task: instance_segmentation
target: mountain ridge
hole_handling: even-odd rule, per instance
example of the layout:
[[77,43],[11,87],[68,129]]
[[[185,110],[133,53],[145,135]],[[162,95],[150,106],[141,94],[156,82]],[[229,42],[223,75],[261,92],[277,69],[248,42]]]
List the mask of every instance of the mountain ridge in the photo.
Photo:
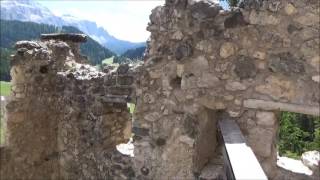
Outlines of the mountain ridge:
[[[70,26],[65,26],[59,27],[51,25],[46,24],[42,24],[31,22],[26,22],[14,20],[1,20],[0,24],[2,28],[0,30],[0,36],[2,37],[0,40],[0,47],[2,48],[13,49],[14,45],[17,41],[26,40],[34,40],[39,39],[41,34],[60,33],[84,33],[77,28]],[[87,42],[80,44],[81,53],[82,53],[88,57],[89,62],[93,64],[93,65],[100,64],[103,59],[111,57],[115,55],[115,53],[106,48],[94,40],[89,36]]]
[[129,49],[140,47],[145,45],[145,42],[137,43],[132,42],[124,40],[117,39],[117,38],[109,34],[107,30],[102,27],[98,26],[96,22],[91,21],[78,18],[71,15],[67,16],[58,16],[51,12],[48,8],[37,2],[32,0],[13,0],[9,1],[1,1],[1,19],[10,20],[27,21],[52,25],[59,26],[59,27],[66,26],[72,26],[77,28],[88,35],[95,40],[107,48],[118,54],[122,54],[124,52]]

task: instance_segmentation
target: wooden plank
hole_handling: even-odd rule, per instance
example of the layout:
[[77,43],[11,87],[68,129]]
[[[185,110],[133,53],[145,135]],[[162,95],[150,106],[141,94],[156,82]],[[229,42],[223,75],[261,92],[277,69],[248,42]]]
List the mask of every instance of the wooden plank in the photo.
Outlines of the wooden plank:
[[240,129],[234,120],[229,119],[219,120],[219,126],[224,143],[225,147],[225,152],[231,166],[231,170],[233,173],[233,177],[237,180],[266,180],[268,179],[260,165],[258,161],[251,148],[246,144],[244,136],[242,134]]
[[256,109],[269,110],[273,110],[286,111],[299,113],[311,115],[315,116],[319,116],[320,114],[320,106],[312,106],[302,105],[287,103],[278,102],[262,100],[254,99],[248,99],[244,101],[244,106],[248,108]]

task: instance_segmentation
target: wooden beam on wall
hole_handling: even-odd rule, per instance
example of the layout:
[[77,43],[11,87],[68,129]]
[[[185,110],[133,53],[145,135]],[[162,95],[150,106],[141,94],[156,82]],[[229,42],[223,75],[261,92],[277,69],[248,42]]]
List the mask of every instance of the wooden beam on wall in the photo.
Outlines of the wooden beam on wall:
[[270,101],[254,99],[248,99],[244,101],[244,107],[254,109],[269,110],[269,111],[273,110],[284,111],[293,112],[311,115],[315,116],[319,116],[320,114],[320,106],[312,106],[302,105],[287,103]]

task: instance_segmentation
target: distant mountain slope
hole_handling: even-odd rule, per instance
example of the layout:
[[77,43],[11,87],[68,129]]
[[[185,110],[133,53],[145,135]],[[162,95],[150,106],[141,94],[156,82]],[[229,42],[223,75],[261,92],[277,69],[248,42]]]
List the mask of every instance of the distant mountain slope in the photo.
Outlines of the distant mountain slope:
[[91,37],[109,49],[117,53],[117,54],[121,54],[127,50],[145,45],[145,42],[139,43],[133,43],[128,41],[120,40],[116,38],[109,34],[106,30],[101,27],[98,27],[96,23],[91,21],[79,19],[70,15],[65,15],[61,17],[54,15],[49,9],[38,3],[32,0],[10,0],[6,1],[1,1],[1,19],[11,20],[28,21],[53,25],[58,26],[73,26],[77,28]]
[[[75,33],[83,33],[76,28],[68,26],[58,27],[50,25],[33,23],[33,22],[10,21],[6,20],[1,20],[0,25],[1,25],[0,32],[0,48],[12,49],[13,45],[18,41],[23,40],[30,40],[39,39],[41,33],[54,33],[58,32]],[[86,43],[81,44],[81,50],[82,54],[88,56],[89,60],[92,64],[100,64],[102,60],[111,57],[115,55],[112,51],[100,45],[100,44],[89,37]]]
[[143,46],[138,48],[132,49],[130,49],[123,53],[121,56],[129,58],[133,60],[137,59],[141,60],[143,57],[146,47],[147,46]]
[[86,20],[82,20],[70,15],[63,15],[62,17],[64,21],[65,25],[68,25],[76,27],[87,34],[94,39],[109,49],[115,52],[119,55],[125,52],[126,50],[136,48],[141,46],[145,46],[146,42],[137,43],[133,43],[128,41],[122,40],[120,40],[109,34],[104,28],[100,27],[98,27],[96,23],[91,21]]

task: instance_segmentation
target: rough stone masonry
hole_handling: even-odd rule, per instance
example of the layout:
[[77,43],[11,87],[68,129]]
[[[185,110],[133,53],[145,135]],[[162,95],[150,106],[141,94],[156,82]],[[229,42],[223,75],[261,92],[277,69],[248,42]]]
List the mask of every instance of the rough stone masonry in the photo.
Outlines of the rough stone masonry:
[[[16,44],[17,51],[12,61],[12,96],[7,105],[7,144],[1,148],[1,178],[12,179],[152,179],[158,180],[169,179],[225,179],[220,145],[218,139],[216,123],[223,117],[227,116],[236,120],[249,145],[253,150],[269,179],[317,179],[317,174],[306,176],[289,172],[276,166],[276,144],[278,124],[277,115],[280,110],[319,115],[320,48],[319,25],[320,6],[318,0],[270,0],[266,1],[244,0],[240,8],[225,11],[218,5],[206,0],[166,0],[165,6],[155,8],[152,12],[148,29],[151,33],[143,66],[138,68],[123,65],[116,69],[108,68],[103,72],[99,72],[89,65],[81,63],[86,60],[79,52],[79,42],[83,42],[83,37],[78,35],[44,35],[42,41],[23,41]],[[134,159],[118,154],[114,146],[126,141],[131,134],[131,129],[134,134]],[[130,100],[136,103],[136,107],[131,128],[131,118],[126,105]]]
[[21,41],[16,44],[17,53],[13,56],[11,73],[12,77],[12,91],[11,98],[6,107],[7,113],[7,135],[6,145],[1,148],[1,179],[26,179],[30,180],[59,179],[107,179],[119,177],[126,179],[134,176],[129,157],[122,156],[115,148],[117,144],[127,142],[131,135],[131,127],[130,114],[127,108],[127,103],[134,95],[132,84],[134,80],[128,65],[120,66],[116,69],[108,69],[103,72],[99,72],[93,67],[87,64],[79,64],[86,60],[79,52],[79,43],[86,40],[86,36],[73,34],[42,35],[42,41]]
[[211,1],[173,0],[166,0],[165,6],[155,8],[152,12],[147,30],[151,32],[148,48],[138,86],[136,91],[139,96],[137,103],[133,126],[134,138],[134,157],[135,169],[138,179],[223,179],[223,166],[219,144],[216,137],[216,122],[225,114],[236,120],[246,138],[247,142],[253,150],[268,177],[272,179],[316,179],[318,175],[307,177],[291,173],[277,167],[276,143],[278,124],[277,117],[279,110],[289,111],[319,115],[319,66],[320,61],[319,52],[319,25],[320,9],[319,1],[309,1],[293,0],[243,1],[241,7],[226,11]]

